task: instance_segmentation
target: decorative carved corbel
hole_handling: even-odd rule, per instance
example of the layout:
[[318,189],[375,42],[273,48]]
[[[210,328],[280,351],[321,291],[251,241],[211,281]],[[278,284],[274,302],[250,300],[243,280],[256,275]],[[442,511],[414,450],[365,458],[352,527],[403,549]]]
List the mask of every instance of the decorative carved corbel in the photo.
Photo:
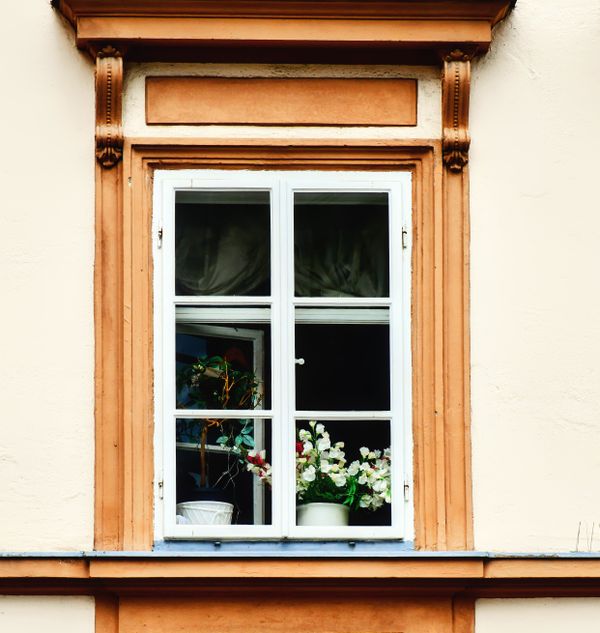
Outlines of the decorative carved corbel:
[[443,150],[443,159],[446,166],[451,172],[461,172],[468,162],[468,154],[470,143],[468,124],[471,63],[471,55],[457,49],[444,56],[444,67],[442,83]]
[[112,46],[107,46],[96,52],[96,158],[103,168],[112,168],[121,160],[123,151],[122,106],[123,62],[121,53]]

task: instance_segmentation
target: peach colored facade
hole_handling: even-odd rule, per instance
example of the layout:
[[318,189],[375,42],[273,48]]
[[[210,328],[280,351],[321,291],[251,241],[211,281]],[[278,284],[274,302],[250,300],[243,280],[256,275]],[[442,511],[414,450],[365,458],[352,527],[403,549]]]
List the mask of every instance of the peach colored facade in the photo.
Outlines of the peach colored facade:
[[[600,368],[600,296],[596,271],[600,270],[600,217],[596,198],[600,134],[597,105],[600,100],[598,8],[595,0],[573,0],[567,4],[520,0],[511,15],[497,27],[490,53],[473,64],[471,103],[470,204],[471,216],[471,412],[474,549],[483,552],[540,554],[600,551]],[[2,48],[6,59],[3,85],[12,87],[0,100],[4,149],[0,158],[1,204],[0,286],[4,299],[0,317],[0,389],[2,408],[0,442],[0,552],[72,552],[93,550],[94,514],[94,335],[93,324],[94,210],[94,67],[90,59],[76,49],[70,27],[44,0],[14,3],[0,25]],[[262,127],[259,138],[330,140],[442,139],[440,69],[387,65],[200,64],[125,63],[124,136],[167,139],[256,138],[254,126],[148,126],[145,121],[144,80],[147,75],[416,78],[418,82],[416,127]],[[477,599],[475,614],[475,632],[593,630],[600,614],[600,598],[591,597]],[[88,596],[22,596],[0,595],[0,631],[29,633],[40,628],[87,633],[94,629],[94,599]],[[20,46],[23,29],[30,29],[33,46]]]

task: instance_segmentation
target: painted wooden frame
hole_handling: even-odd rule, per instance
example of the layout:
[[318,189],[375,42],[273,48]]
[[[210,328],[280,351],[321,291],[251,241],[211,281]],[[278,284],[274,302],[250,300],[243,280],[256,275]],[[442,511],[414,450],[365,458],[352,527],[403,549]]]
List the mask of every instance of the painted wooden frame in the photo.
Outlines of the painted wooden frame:
[[152,546],[153,525],[152,388],[152,276],[151,241],[152,177],[154,168],[291,169],[411,170],[413,174],[413,286],[412,313],[414,481],[416,547],[424,549],[470,549],[472,542],[468,384],[468,226],[466,204],[466,172],[443,171],[440,141],[403,143],[267,141],[213,141],[193,144],[139,139],[125,142],[124,161],[109,170],[98,166],[96,304],[97,361],[97,441],[95,545],[100,550],[149,550]]

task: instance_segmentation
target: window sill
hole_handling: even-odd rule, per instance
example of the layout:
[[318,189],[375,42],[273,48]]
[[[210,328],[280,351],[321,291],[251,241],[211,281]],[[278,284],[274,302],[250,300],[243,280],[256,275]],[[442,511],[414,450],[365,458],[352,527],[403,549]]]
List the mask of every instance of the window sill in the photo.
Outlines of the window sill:
[[415,552],[413,541],[388,540],[368,541],[369,540],[320,541],[316,540],[306,541],[291,540],[287,541],[246,541],[217,540],[189,541],[176,540],[178,541],[156,541],[152,550],[155,554],[182,555],[218,557],[280,557],[303,558],[317,557],[322,558],[339,558],[343,557],[356,558],[400,556],[410,552]]

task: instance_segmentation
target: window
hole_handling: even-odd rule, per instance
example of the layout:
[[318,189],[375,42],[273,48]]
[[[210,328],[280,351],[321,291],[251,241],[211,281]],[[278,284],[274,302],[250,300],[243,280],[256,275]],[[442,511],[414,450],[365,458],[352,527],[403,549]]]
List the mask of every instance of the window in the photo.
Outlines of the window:
[[[157,466],[163,482],[163,497],[158,503],[158,534],[163,538],[296,538],[303,539],[410,538],[412,513],[403,492],[410,479],[410,226],[411,185],[409,172],[156,171],[154,178],[155,268],[156,362]],[[335,501],[334,505],[308,507],[314,502]]]

